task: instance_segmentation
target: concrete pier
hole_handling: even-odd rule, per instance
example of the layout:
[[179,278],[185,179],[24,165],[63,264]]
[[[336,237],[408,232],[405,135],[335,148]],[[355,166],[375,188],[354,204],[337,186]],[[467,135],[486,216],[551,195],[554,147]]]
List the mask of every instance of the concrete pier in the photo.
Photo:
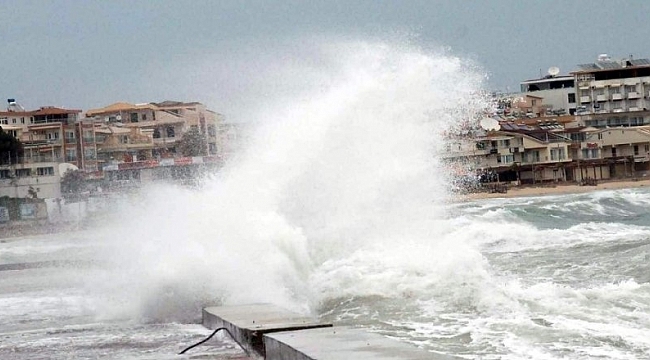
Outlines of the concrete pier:
[[210,307],[203,309],[203,325],[209,329],[226,328],[238,342],[247,347],[266,359],[279,360],[368,360],[372,359],[387,360],[446,360],[459,358],[425,351],[411,344],[405,343],[374,333],[362,329],[346,327],[334,327],[328,323],[323,323],[312,317],[307,317],[270,304],[251,304],[253,305]]
[[284,332],[268,334],[264,337],[267,359],[282,360],[346,360],[350,359],[359,360],[447,360],[458,358],[425,351],[413,345],[397,341],[375,333],[371,333],[361,329],[345,327],[331,327],[333,328],[311,329],[293,332]]
[[203,309],[203,325],[211,330],[223,327],[229,330],[235,339],[243,345],[249,347],[260,355],[265,356],[263,336],[269,333],[283,331],[292,331],[315,328],[332,327],[330,323],[323,323],[314,318],[304,316],[270,304],[250,304],[252,305],[232,306],[208,307]]

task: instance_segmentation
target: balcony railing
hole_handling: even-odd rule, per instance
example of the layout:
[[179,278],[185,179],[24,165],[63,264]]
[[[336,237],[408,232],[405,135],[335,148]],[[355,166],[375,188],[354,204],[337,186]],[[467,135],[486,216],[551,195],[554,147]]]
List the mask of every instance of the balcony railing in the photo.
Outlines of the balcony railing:
[[95,138],[93,137],[83,137],[83,142],[88,144],[93,143],[95,143]]
[[177,142],[181,138],[173,137],[169,137],[165,138],[154,138],[153,140],[155,144],[168,144]]
[[581,96],[580,98],[580,102],[583,103],[590,103],[591,101],[591,97],[589,96]]
[[641,97],[641,95],[637,92],[630,92],[627,94],[627,98],[630,99],[637,99]]
[[69,144],[75,144],[77,143],[77,139],[75,138],[65,138],[65,142]]
[[620,93],[615,93],[611,95],[612,100],[622,100],[623,98],[622,94]]
[[[16,164],[31,164],[35,163],[58,162],[63,162],[63,158],[49,155],[37,155],[33,156],[18,157]],[[0,165],[12,165],[9,159],[4,158],[0,158]]]
[[601,94],[603,95],[597,95],[596,97],[596,101],[601,102],[606,102],[608,100],[607,95]]

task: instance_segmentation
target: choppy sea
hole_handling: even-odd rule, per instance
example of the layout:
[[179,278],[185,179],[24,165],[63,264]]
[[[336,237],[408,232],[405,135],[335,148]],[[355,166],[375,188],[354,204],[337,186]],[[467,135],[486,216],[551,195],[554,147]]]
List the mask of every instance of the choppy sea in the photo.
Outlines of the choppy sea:
[[[0,359],[154,359],[177,358],[176,352],[210,333],[198,324],[202,304],[265,300],[339,324],[363,327],[431,351],[473,359],[650,359],[650,190],[628,189],[570,195],[488,200],[446,205],[442,214],[436,214],[440,232],[431,231],[425,242],[404,238],[337,252],[338,242],[328,242],[328,248],[307,243],[307,255],[296,254],[287,244],[276,244],[280,253],[313,258],[309,266],[292,268],[301,280],[287,279],[287,268],[279,276],[291,290],[282,297],[265,298],[255,292],[257,284],[241,284],[226,279],[236,278],[251,267],[244,263],[227,264],[220,268],[200,255],[186,272],[191,255],[209,249],[183,239],[163,242],[135,237],[114,242],[117,233],[109,228],[58,234],[4,239],[0,244]],[[236,344],[220,338],[199,349],[197,354],[239,354]],[[127,252],[140,251],[136,261],[122,262]],[[243,289],[251,290],[247,297],[232,294]],[[167,261],[174,253],[182,259],[177,262]],[[218,259],[238,258],[236,254],[226,254]],[[276,261],[262,266],[286,266]],[[127,242],[143,243],[129,248]],[[281,286],[281,282],[264,286]],[[196,270],[205,265],[211,269]]]

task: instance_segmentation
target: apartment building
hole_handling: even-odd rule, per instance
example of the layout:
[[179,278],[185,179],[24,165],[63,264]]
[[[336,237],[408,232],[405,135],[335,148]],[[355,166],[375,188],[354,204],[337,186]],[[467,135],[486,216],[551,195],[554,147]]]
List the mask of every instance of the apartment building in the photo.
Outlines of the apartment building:
[[94,141],[93,125],[79,120],[80,110],[59,108],[51,106],[41,107],[37,110],[27,111],[13,99],[9,99],[7,110],[0,112],[0,126],[20,140],[24,147],[24,154],[21,163],[55,162],[66,162],[89,171],[96,171],[95,155],[96,153]]
[[183,134],[193,128],[197,129],[206,138],[206,147],[203,152],[207,155],[220,155],[221,143],[219,136],[219,124],[223,117],[219,114],[209,110],[203,104],[196,102],[187,103],[174,101],[167,101],[159,103],[144,103],[140,104],[116,103],[103,108],[86,111],[86,116],[94,121],[95,127],[97,150],[99,167],[120,162],[128,162],[152,160],[157,160],[182,156],[176,148]]
[[12,165],[4,164],[0,166],[0,197],[6,196],[14,198],[25,198],[29,197],[48,198],[57,198],[61,197],[61,170],[66,168],[60,166],[60,163],[48,161],[49,162],[20,163]]
[[650,59],[624,59],[617,61],[612,60],[605,54],[599,56],[597,61],[593,63],[578,65],[579,70],[572,73],[574,75],[577,86],[579,107],[576,112],[581,122],[588,126],[600,128],[624,126],[638,126],[650,124],[650,67]]

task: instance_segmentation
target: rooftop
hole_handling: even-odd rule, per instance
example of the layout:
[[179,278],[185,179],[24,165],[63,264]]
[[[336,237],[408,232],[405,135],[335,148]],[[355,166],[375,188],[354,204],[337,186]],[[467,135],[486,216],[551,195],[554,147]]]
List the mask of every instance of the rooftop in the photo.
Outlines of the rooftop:
[[617,70],[633,68],[643,68],[650,67],[650,60],[646,59],[624,59],[619,61],[615,61],[608,58],[602,57],[597,62],[593,63],[582,64],[578,65],[579,70],[573,73],[589,73],[603,71]]

